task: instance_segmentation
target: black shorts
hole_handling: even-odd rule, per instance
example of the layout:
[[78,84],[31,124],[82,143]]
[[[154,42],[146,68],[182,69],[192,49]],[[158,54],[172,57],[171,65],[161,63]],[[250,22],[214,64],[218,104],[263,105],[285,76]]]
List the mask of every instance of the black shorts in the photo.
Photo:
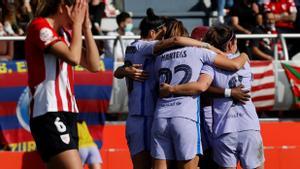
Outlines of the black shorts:
[[30,125],[31,133],[36,143],[37,150],[42,158],[43,162],[49,162],[50,158],[64,151],[74,149],[78,149],[78,138],[77,125],[78,113],[62,112],[49,112],[44,115],[40,116],[30,119]]

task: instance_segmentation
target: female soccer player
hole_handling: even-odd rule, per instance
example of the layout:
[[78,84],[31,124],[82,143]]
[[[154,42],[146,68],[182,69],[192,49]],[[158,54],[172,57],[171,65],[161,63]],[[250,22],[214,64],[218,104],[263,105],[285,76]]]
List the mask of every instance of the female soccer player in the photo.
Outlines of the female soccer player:
[[[73,71],[72,66],[81,65],[90,71],[95,72],[99,70],[99,54],[94,40],[93,40],[87,8],[87,2],[84,0],[43,0],[38,3],[38,7],[36,11],[36,18],[29,24],[25,45],[26,58],[28,69],[28,83],[31,95],[30,110],[30,126],[33,137],[36,143],[37,149],[41,157],[49,169],[58,169],[62,168],[66,169],[78,169],[83,167],[78,153],[78,137],[76,124],[78,110],[73,90]],[[82,31],[85,38],[85,43],[86,49],[82,49]]]
[[[201,47],[205,46],[210,48],[210,45],[185,37],[177,37],[157,42],[156,40],[162,39],[165,33],[165,24],[163,19],[155,15],[150,8],[147,12],[147,16],[142,21],[140,25],[141,35],[141,40],[134,42],[131,46],[127,47],[124,66],[118,68],[115,72],[115,77],[120,78],[127,77],[127,85],[129,97],[129,115],[126,124],[126,136],[129,149],[132,157],[133,165],[135,169],[144,169],[151,168],[150,144],[152,120],[154,112],[157,96],[156,78],[154,72],[155,53],[157,53],[163,49],[178,45],[182,46],[186,46],[188,45]],[[142,65],[140,70],[135,69],[134,65]],[[148,75],[144,72],[150,73]]]
[[[154,163],[154,169],[167,169],[171,160],[177,160],[179,169],[193,168],[197,168],[198,162],[197,154],[202,154],[201,141],[200,142],[199,109],[199,96],[185,96],[173,95],[166,98],[160,98],[157,102],[152,131],[153,140],[151,147],[151,154],[155,160]],[[244,65],[248,58],[246,54],[242,54],[238,57],[232,60],[228,59],[222,55],[202,48],[188,47],[184,47],[171,50],[160,55],[156,59],[157,75],[155,76],[159,77],[159,83],[165,83],[173,85],[178,85],[191,82],[195,82],[199,79],[199,83],[193,83],[199,88],[195,89],[199,92],[203,92],[209,87],[211,80],[208,76],[204,75],[199,78],[200,72],[204,63],[217,65],[219,67],[230,70],[238,70]],[[174,36],[188,36],[186,30],[181,22],[177,21],[171,24],[166,33],[170,38]],[[185,93],[185,95],[190,95],[189,93]]]
[[[230,97],[230,90],[240,85],[245,86],[244,90],[250,91],[252,77],[249,63],[246,63],[242,69],[236,72],[226,71],[213,67],[210,65],[204,65],[201,73],[210,77],[213,81],[213,86],[224,89],[220,90],[213,89],[213,94],[217,94],[224,93],[226,98],[222,97],[214,98],[212,102],[211,109],[206,109],[203,115],[213,117],[209,123],[209,129],[212,135],[211,141],[213,150],[214,161],[223,169],[231,169],[236,168],[237,162],[240,161],[243,168],[263,169],[264,165],[264,157],[262,140],[260,132],[259,121],[252,100],[244,98],[244,103],[237,102]],[[223,25],[218,25],[211,28],[204,37],[204,41],[208,42],[225,52],[229,58],[236,58],[234,54],[237,49],[237,42],[234,33],[230,27]],[[200,93],[196,91],[196,87],[189,84],[190,90],[187,88],[188,84],[176,86],[176,87],[165,85],[163,90],[174,94],[185,94],[194,95]],[[209,120],[206,116],[204,118]]]
[[[212,106],[213,110],[209,113],[214,117],[213,120],[212,133],[213,137],[212,141],[213,155],[215,162],[223,169],[232,169],[236,168],[237,162],[241,163],[242,168],[260,169],[264,168],[264,154],[259,122],[255,107],[251,99],[242,103],[229,98],[231,89],[241,85],[245,86],[244,90],[250,91],[251,87],[252,76],[249,62],[248,64],[247,62],[242,69],[236,72],[224,71],[213,67],[209,65],[205,65],[202,72],[212,77],[213,81],[213,86],[225,89],[225,94],[226,98],[213,98]],[[236,58],[234,54],[237,49],[237,41],[232,29],[225,25],[217,25],[219,26],[212,27],[205,36],[204,40],[211,43],[215,46],[218,47],[227,54],[228,58]],[[227,43],[221,43],[225,41]]]

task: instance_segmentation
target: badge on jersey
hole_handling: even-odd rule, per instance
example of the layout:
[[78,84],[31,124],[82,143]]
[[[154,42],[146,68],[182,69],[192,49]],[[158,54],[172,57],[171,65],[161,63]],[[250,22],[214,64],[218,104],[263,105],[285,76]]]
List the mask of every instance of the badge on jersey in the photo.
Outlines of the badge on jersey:
[[40,31],[40,32],[39,36],[41,41],[45,42],[46,45],[50,43],[57,38],[55,37],[54,36],[52,30],[50,28],[44,27],[46,28],[42,28]]
[[62,134],[64,135],[60,135],[61,140],[66,144],[69,144],[70,142],[70,135],[68,134]]

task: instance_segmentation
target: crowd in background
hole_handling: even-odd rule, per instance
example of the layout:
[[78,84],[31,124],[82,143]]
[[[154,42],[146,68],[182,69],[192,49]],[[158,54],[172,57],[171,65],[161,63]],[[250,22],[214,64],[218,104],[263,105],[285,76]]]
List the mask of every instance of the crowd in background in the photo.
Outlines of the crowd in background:
[[[289,33],[300,33],[300,4],[300,0],[217,0],[216,7],[212,7],[211,11],[217,10],[217,22],[226,23],[234,27],[237,34],[266,34]],[[133,27],[131,14],[126,12],[119,12],[112,4],[112,0],[89,0],[90,16],[92,23],[92,30],[94,35],[134,35],[132,31]],[[26,26],[30,20],[34,17],[34,11],[37,0],[0,0],[0,36],[23,36],[26,31]],[[277,46],[279,59],[283,59],[282,45],[279,39],[262,38],[264,39],[239,40],[239,50],[242,52],[247,52],[252,60],[274,60],[274,49],[276,44]],[[98,41],[98,45],[103,57],[113,57],[119,61],[123,61],[123,54],[126,47],[132,40],[124,40],[122,46],[118,40],[108,40],[106,41]],[[16,59],[23,59],[23,41],[0,41],[0,61]],[[117,29],[111,32],[103,32],[101,28],[101,19],[108,16],[116,16],[116,21],[118,25]],[[296,46],[299,40],[295,39],[288,39],[287,41],[289,56],[293,56],[299,52]],[[118,1],[113,1],[117,4]]]
[[[266,34],[289,33],[300,33],[299,11],[300,3],[296,0],[239,0],[231,1],[233,0],[228,0],[225,2],[229,2],[227,8],[223,6],[224,2],[220,3],[224,8],[218,10],[218,18],[219,22],[227,22],[232,25],[236,29],[236,33],[243,34]],[[243,52],[247,52],[252,59],[257,60],[274,60],[274,52],[275,44],[277,44],[278,50],[278,55],[280,60],[284,58],[282,50],[281,42],[276,39],[262,38],[264,39],[248,40],[239,40],[239,50]],[[287,41],[289,56],[293,56],[299,52],[295,45],[300,40],[294,39],[288,39]],[[227,17],[224,17],[226,12],[227,10]],[[226,0],[218,0],[220,1],[224,1]],[[225,11],[225,12],[221,12],[219,11]]]

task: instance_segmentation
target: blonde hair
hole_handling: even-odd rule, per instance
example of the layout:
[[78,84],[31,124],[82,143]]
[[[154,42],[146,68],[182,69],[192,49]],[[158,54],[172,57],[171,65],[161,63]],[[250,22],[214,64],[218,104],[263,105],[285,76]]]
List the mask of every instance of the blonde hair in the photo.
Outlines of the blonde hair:
[[180,21],[174,20],[176,21],[172,21],[172,22],[167,28],[167,30],[164,37],[166,39],[173,37],[180,36],[188,37],[189,35],[187,30],[184,26],[182,22]]

